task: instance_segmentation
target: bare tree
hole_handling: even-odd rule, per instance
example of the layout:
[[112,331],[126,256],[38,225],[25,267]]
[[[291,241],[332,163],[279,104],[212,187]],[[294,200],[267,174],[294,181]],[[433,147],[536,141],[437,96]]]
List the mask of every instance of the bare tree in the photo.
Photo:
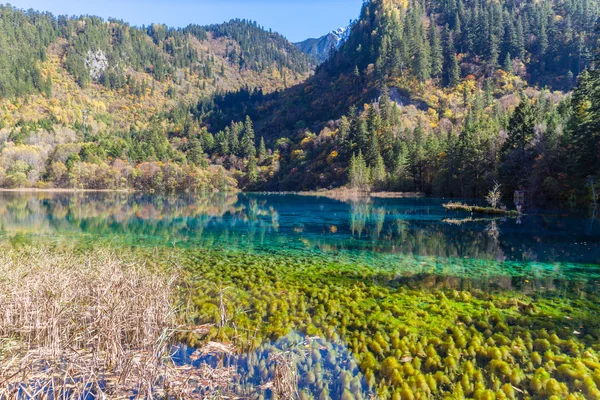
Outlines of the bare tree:
[[500,183],[494,182],[494,186],[492,190],[489,191],[487,197],[486,195],[486,200],[490,205],[493,208],[497,208],[502,197],[502,194],[500,189],[501,187]]

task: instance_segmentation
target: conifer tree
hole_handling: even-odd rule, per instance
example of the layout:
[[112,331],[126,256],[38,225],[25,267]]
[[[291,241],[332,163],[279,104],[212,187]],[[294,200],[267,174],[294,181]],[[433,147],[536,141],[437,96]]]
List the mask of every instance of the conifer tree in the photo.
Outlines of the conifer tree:
[[352,141],[350,135],[351,134],[350,129],[350,123],[349,119],[345,116],[343,116],[340,125],[337,136],[339,153],[346,159],[351,154],[352,150]]
[[261,138],[258,153],[258,157],[261,161],[262,160],[267,156],[267,152],[265,144],[264,137],[261,136]]
[[195,139],[190,140],[189,149],[187,155],[188,160],[194,164],[201,165],[204,158],[204,151],[200,142],[197,138],[193,138]]
[[370,184],[370,171],[364,159],[361,151],[359,151],[358,155],[353,155],[350,161],[348,176],[350,185],[353,188],[357,188],[363,190],[368,189]]
[[369,106],[368,118],[367,122],[370,135],[376,135],[380,133],[383,127],[383,122],[380,114],[374,105]]
[[252,156],[249,159],[247,166],[246,177],[247,181],[252,185],[256,184],[258,182],[259,174],[256,157]]
[[354,141],[361,152],[366,150],[369,144],[368,126],[365,118],[359,117],[356,120],[354,132]]
[[369,166],[373,167],[380,155],[378,140],[378,134],[371,134],[369,139],[368,144],[365,155],[365,160]]
[[445,62],[445,77],[444,81],[445,85],[449,87],[453,87],[457,85],[460,81],[460,68],[456,54],[456,51],[452,34],[447,27],[444,31],[444,38],[445,48],[444,52]]
[[375,186],[379,189],[383,189],[386,183],[387,179],[385,164],[382,156],[380,154],[376,160],[373,166],[372,171],[372,180]]
[[441,37],[440,33],[436,24],[432,21],[430,24],[429,34],[431,53],[431,75],[437,78],[441,77],[443,70],[444,59],[443,50],[441,42]]
[[513,65],[511,57],[510,52],[508,52],[503,63],[503,70],[508,73],[512,74],[513,72]]
[[219,154],[223,156],[231,154],[230,153],[229,146],[229,142],[226,133],[228,131],[229,127],[225,127],[225,131],[221,131],[217,133],[215,140],[216,144],[216,149]]
[[227,134],[229,151],[231,154],[238,155],[240,146],[239,139],[240,128],[239,124],[232,122],[230,126],[225,129]]
[[389,89],[386,84],[383,88],[381,97],[379,101],[379,108],[382,120],[385,125],[390,124],[391,110],[392,105],[391,102]]
[[244,125],[244,134],[242,138],[241,145],[241,151],[243,157],[252,158],[256,156],[256,152],[255,137],[252,120],[247,115]]
[[516,149],[524,155],[526,148],[533,138],[535,121],[535,116],[531,102],[525,95],[521,95],[521,103],[517,107],[511,117],[509,123],[509,133],[507,141],[504,145],[503,150],[505,153]]

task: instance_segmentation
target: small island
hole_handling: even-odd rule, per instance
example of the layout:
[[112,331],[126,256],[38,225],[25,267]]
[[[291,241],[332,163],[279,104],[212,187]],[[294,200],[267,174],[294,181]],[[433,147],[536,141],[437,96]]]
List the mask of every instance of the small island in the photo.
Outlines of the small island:
[[466,211],[475,214],[485,214],[518,218],[521,214],[521,210],[508,210],[500,205],[501,197],[502,199],[501,185],[496,182],[485,198],[489,205],[488,207],[480,206],[474,206],[462,203],[463,202],[451,202],[442,204],[446,211]]
[[442,205],[448,211],[465,211],[476,214],[480,214],[499,215],[511,217],[517,217],[522,214],[516,210],[508,210],[499,208],[468,205],[460,202],[450,202]]

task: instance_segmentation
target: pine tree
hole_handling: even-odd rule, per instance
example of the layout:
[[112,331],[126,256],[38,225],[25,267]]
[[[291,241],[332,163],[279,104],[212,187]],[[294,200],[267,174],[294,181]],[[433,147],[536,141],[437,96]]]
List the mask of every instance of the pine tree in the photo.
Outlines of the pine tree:
[[259,174],[256,157],[252,156],[251,156],[247,164],[246,178],[250,185],[254,185],[258,182]]
[[419,35],[415,40],[415,49],[414,66],[415,74],[420,82],[424,82],[430,78],[431,73],[431,69],[430,48],[429,43],[426,39]]
[[437,78],[441,77],[443,70],[444,59],[440,33],[436,24],[435,24],[433,20],[430,24],[429,34],[431,53],[431,75]]
[[498,40],[496,36],[496,35],[491,34],[488,43],[488,51],[487,60],[490,65],[495,68],[498,66],[499,48]]
[[503,70],[508,73],[511,74],[513,73],[513,65],[510,53],[509,51],[506,55],[503,65]]
[[350,162],[348,175],[350,186],[353,188],[357,188],[363,190],[368,189],[370,184],[370,171],[363,157],[362,152],[359,151],[358,155],[353,155]]
[[456,53],[453,37],[451,33],[447,27],[444,31],[444,41],[445,75],[444,84],[449,87],[454,87],[460,83],[460,67]]
[[521,17],[519,17],[517,21],[516,41],[516,45],[514,49],[517,59],[523,60],[525,53],[525,35]]
[[448,86],[453,87],[457,86],[460,82],[461,71],[457,56],[454,54],[450,57],[450,62],[448,68]]
[[508,137],[502,148],[502,163],[500,167],[500,174],[504,187],[510,190],[522,189],[527,187],[532,170],[534,159],[533,149],[530,145],[534,137],[535,115],[531,102],[526,96],[522,95],[520,104],[516,108],[511,117],[508,126],[509,128]]
[[353,132],[354,140],[353,140],[356,144],[359,150],[362,151],[367,149],[369,143],[368,126],[365,118],[357,117],[355,121]]
[[338,131],[337,137],[339,154],[345,159],[351,154],[352,150],[352,141],[350,136],[351,132],[350,121],[346,116],[343,116]]
[[232,154],[237,155],[239,154],[240,146],[239,140],[240,126],[237,124],[232,122],[230,126],[226,128],[226,132],[228,141],[229,152]]
[[379,141],[380,141],[381,154],[385,162],[386,166],[392,166],[394,161],[394,134],[392,126],[386,126],[384,129]]
[[228,155],[230,154],[229,143],[226,133],[226,132],[229,128],[227,127],[225,131],[221,131],[217,133],[215,140],[216,144],[216,149],[219,154],[223,156]]
[[258,152],[258,156],[259,160],[263,160],[267,155],[267,152],[265,144],[264,137],[261,136],[261,138]]
[[387,180],[387,175],[384,161],[383,156],[379,155],[376,160],[373,166],[372,171],[372,180],[374,184],[378,189],[382,189],[385,187]]
[[255,138],[252,120],[247,116],[245,121],[244,128],[244,134],[242,138],[241,145],[241,156],[248,158],[252,158],[256,156],[256,151]]
[[503,150],[505,153],[513,150],[517,150],[524,154],[527,147],[533,138],[534,134],[535,116],[531,102],[525,95],[522,95],[520,104],[516,108],[511,117],[509,123],[509,133],[507,141],[504,145]]
[[423,186],[423,178],[425,162],[424,145],[424,132],[423,128],[420,124],[414,129],[413,138],[411,145],[409,159],[410,157],[410,168],[413,178],[415,186],[418,190],[422,190]]
[[391,102],[389,88],[385,85],[382,90],[382,94],[379,101],[379,108],[382,120],[385,125],[390,125],[391,109],[392,105]]
[[404,188],[404,184],[407,178],[408,174],[409,162],[408,153],[408,149],[404,141],[399,141],[396,147],[395,155],[395,159],[393,167],[393,171],[392,180],[397,188],[401,190]]
[[197,165],[201,165],[204,160],[204,151],[200,142],[197,138],[195,138],[190,140],[189,149],[187,153],[187,157],[190,162]]
[[570,149],[568,164],[570,174],[578,179],[581,186],[588,175],[598,175],[600,170],[600,158],[597,153],[600,146],[600,69],[585,70],[579,78],[579,82],[573,93],[571,102],[573,112],[568,123],[568,132],[567,143]]
[[378,140],[378,134],[371,134],[369,139],[368,144],[365,155],[365,160],[369,166],[373,167],[380,155]]
[[367,121],[369,133],[372,135],[378,135],[381,131],[383,127],[383,122],[381,116],[375,106],[371,105],[369,108],[368,117]]

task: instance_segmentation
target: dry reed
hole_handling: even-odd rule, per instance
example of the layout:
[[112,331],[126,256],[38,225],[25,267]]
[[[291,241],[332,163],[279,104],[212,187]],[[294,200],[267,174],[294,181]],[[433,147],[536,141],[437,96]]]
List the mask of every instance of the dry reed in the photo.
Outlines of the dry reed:
[[97,398],[211,398],[204,389],[200,395],[199,387],[215,389],[230,382],[235,371],[175,366],[170,357],[172,336],[176,330],[175,285],[171,274],[153,269],[141,263],[125,261],[106,250],[93,250],[84,256],[65,251],[30,248],[24,249],[2,248],[0,252],[0,399],[51,398],[57,399],[82,398],[92,395]]

